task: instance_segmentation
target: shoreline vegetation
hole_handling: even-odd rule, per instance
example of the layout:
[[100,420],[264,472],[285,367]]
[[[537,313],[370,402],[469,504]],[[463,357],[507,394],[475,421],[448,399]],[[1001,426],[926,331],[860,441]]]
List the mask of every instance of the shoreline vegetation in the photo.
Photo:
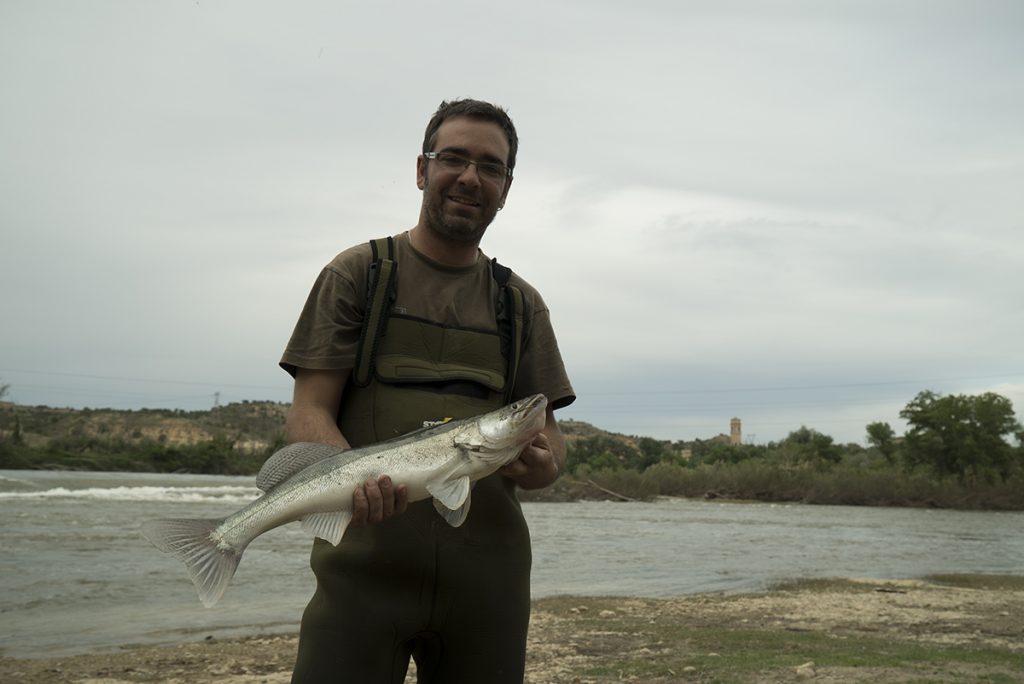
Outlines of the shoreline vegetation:
[[[1020,682],[1024,666],[1024,577],[953,575],[910,580],[822,579],[787,582],[764,592],[744,594],[702,594],[663,599],[562,596],[533,601],[525,683],[531,684],[633,682],[664,684],[675,682],[719,682],[771,684],[800,681],[888,684],[899,682]],[[28,684],[284,684],[289,682],[297,635],[266,635],[255,636],[224,640],[199,633],[195,642],[163,646],[129,646],[115,651],[58,657],[28,658],[0,657],[0,681]]]
[[[673,441],[611,433],[580,421],[559,421],[567,446],[567,470],[551,488],[520,493],[523,501],[633,500],[646,502],[661,497],[840,505],[1024,511],[1024,439],[1008,402],[997,396],[942,397],[924,391],[909,405],[925,426],[898,439],[886,423],[867,425],[867,445],[837,444],[829,437],[803,425],[781,441],[758,445],[734,443],[725,434],[705,440]],[[203,411],[160,410],[62,409],[23,406],[0,401],[0,469],[33,469],[239,475],[254,475],[269,455],[285,444],[284,427],[288,404],[268,402],[241,402]],[[1000,418],[993,426],[970,417],[976,413]],[[1003,438],[1014,433],[1019,445],[1013,447]]]
[[733,464],[713,464],[689,468],[668,464],[655,465],[642,472],[627,470],[590,472],[584,477],[567,474],[546,490],[520,491],[520,500],[532,502],[564,502],[584,500],[649,501],[664,497],[743,502],[789,503],[826,505],[931,508],[966,510],[1024,511],[1024,477],[996,483],[986,482],[966,484],[951,478],[942,479],[905,473],[893,468],[863,469],[838,465],[823,469],[793,468],[747,461]]

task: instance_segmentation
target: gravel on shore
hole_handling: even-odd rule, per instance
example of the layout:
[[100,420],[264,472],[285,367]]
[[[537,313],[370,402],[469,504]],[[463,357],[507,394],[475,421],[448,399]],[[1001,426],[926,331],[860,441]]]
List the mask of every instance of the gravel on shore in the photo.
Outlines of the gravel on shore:
[[[693,671],[667,674],[654,680],[624,674],[601,676],[601,663],[622,655],[626,647],[637,650],[637,632],[627,634],[620,625],[639,618],[657,634],[659,625],[666,627],[656,643],[638,645],[652,653],[686,647],[684,642],[672,643],[672,635],[688,629],[744,629],[826,633],[841,638],[868,636],[939,646],[956,644],[999,649],[1024,656],[1024,581],[1016,580],[1001,586],[961,586],[921,580],[828,580],[791,584],[765,593],[694,595],[668,599],[560,597],[537,600],[533,605],[526,680],[529,684],[594,683],[616,681],[708,681]],[[226,640],[207,639],[193,643],[154,647],[141,647],[63,657],[27,659],[0,657],[0,681],[22,684],[287,684],[298,640],[295,634]],[[869,681],[873,684],[901,681],[907,673],[896,668],[892,672],[874,671],[864,680],[810,664],[810,670],[759,673],[759,681]]]

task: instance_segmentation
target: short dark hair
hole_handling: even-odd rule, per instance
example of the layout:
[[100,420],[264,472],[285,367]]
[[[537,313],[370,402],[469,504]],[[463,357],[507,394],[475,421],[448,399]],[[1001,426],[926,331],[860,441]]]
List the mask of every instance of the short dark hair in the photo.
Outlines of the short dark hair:
[[438,129],[447,118],[463,117],[495,123],[501,127],[505,133],[509,144],[509,156],[506,162],[509,169],[514,169],[518,145],[518,138],[513,122],[504,108],[482,101],[470,99],[458,99],[441,103],[428,124],[424,135],[423,148],[424,153],[431,151],[436,141]]

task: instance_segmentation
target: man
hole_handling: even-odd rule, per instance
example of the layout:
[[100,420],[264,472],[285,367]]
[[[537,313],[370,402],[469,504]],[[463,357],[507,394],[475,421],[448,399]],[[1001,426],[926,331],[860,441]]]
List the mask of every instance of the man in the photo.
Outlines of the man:
[[[528,283],[482,254],[479,240],[508,197],[519,140],[506,111],[482,101],[443,102],[427,127],[416,170],[423,201],[416,226],[392,239],[353,247],[340,254],[319,275],[280,364],[295,376],[294,399],[288,418],[288,439],[357,447],[388,439],[433,422],[476,415],[538,392],[549,397],[546,427],[514,462],[476,484],[467,521],[458,528],[449,527],[428,501],[409,504],[406,489],[386,475],[358,487],[353,497],[353,522],[338,548],[317,539],[310,559],[318,587],[304,614],[293,682],[402,683],[411,656],[416,659],[419,682],[496,684],[522,681],[529,614],[530,541],[514,489],[544,488],[554,482],[565,463],[565,446],[552,411],[574,400],[543,299]],[[387,274],[397,273],[393,286]]]

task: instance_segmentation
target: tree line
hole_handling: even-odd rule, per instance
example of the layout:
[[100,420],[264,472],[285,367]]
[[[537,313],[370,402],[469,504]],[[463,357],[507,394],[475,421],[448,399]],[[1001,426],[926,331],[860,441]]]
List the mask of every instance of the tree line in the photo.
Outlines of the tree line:
[[[1024,431],[1009,399],[994,393],[945,396],[925,390],[912,399],[900,413],[909,428],[899,436],[887,422],[873,422],[866,426],[866,445],[836,443],[832,437],[804,425],[792,431],[782,440],[765,444],[732,445],[721,439],[674,442],[641,437],[626,442],[602,433],[569,441],[567,469],[579,496],[581,482],[620,492],[634,499],[660,495],[717,496],[778,501],[859,504],[1024,509]],[[561,486],[572,488],[571,480]]]

